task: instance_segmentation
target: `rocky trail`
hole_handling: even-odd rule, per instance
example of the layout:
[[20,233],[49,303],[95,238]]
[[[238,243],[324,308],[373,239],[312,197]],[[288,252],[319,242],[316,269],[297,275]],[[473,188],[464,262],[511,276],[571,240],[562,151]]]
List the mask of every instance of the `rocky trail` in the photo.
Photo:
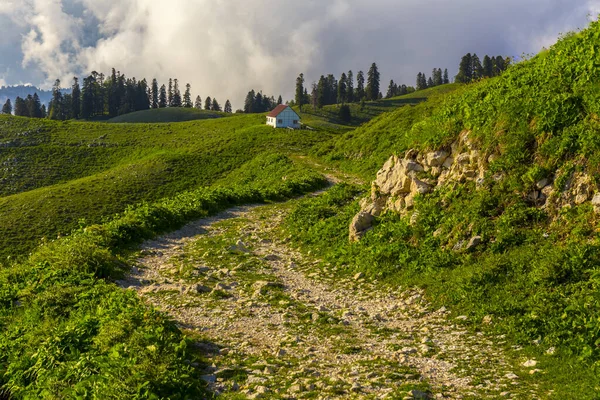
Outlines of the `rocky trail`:
[[190,223],[180,230],[145,243],[129,276],[119,285],[135,290],[150,303],[172,316],[186,333],[195,340],[213,364],[206,369],[204,377],[214,392],[224,398],[334,399],[339,398],[407,399],[420,398],[538,398],[535,387],[521,381],[516,372],[524,375],[536,370],[529,364],[530,368],[515,371],[505,359],[501,339],[468,332],[445,308],[432,310],[420,290],[389,287],[378,282],[368,281],[360,274],[344,277],[335,269],[292,247],[280,228],[281,223],[294,204],[294,200],[287,203],[233,208],[215,216]]

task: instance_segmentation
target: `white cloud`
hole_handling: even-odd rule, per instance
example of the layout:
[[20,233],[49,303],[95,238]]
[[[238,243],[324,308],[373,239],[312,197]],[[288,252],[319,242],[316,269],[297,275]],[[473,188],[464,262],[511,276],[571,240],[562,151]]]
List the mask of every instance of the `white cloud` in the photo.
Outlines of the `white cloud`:
[[73,75],[94,70],[106,73],[113,67],[132,77],[157,78],[163,84],[170,77],[179,78],[182,85],[191,82],[193,95],[216,96],[222,104],[228,98],[238,107],[249,89],[263,90],[267,94],[292,96],[295,77],[303,71],[309,83],[322,74],[369,68],[372,61],[377,61],[382,72],[382,90],[390,78],[411,85],[418,71],[429,73],[433,67],[446,67],[454,74],[460,58],[466,52],[512,55],[535,52],[555,41],[558,33],[586,25],[588,12],[595,15],[600,11],[600,0],[492,0],[483,2],[479,0],[402,0],[302,0],[18,0],[0,0],[0,14],[11,17],[14,26],[0,26],[0,31],[18,29],[22,34],[20,44],[23,69],[3,77],[11,82],[34,79],[33,71],[42,71],[46,77],[46,87],[58,77],[66,84]]

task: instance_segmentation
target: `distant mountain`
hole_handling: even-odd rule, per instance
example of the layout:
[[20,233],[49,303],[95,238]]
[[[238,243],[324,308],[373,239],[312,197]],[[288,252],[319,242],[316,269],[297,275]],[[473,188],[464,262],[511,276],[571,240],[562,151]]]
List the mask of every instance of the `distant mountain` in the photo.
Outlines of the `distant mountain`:
[[[9,97],[14,107],[16,97],[26,98],[27,96],[31,94],[37,93],[40,99],[41,103],[47,106],[52,98],[52,91],[40,89],[34,86],[24,85],[20,85],[16,86],[4,86],[0,87],[0,108]],[[70,93],[71,89],[62,89],[61,91],[64,93]]]

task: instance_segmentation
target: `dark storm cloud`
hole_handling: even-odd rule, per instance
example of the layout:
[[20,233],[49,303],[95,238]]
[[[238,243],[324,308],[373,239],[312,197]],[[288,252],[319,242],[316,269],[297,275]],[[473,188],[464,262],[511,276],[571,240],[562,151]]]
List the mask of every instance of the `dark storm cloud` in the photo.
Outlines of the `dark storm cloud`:
[[246,92],[252,88],[291,99],[295,77],[303,71],[309,84],[322,74],[364,70],[375,60],[381,68],[383,88],[391,78],[400,83],[412,84],[418,71],[430,74],[433,67],[447,68],[454,75],[461,56],[466,53],[518,56],[523,53],[532,53],[552,44],[560,33],[586,26],[590,14],[595,16],[600,10],[600,0],[487,0],[368,0],[277,0],[104,0],[0,0],[0,82],[14,83],[25,82],[48,85],[57,77],[67,82],[72,75],[93,70],[108,72],[112,66],[131,76],[157,78],[163,82],[172,76],[191,83],[194,94],[217,96],[222,103],[227,97],[239,106]]

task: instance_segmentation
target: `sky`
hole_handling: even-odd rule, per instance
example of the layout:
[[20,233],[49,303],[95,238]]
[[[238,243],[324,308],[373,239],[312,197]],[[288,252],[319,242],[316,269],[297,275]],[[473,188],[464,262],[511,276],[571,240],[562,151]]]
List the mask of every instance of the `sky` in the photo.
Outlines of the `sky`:
[[583,28],[600,13],[600,0],[214,0],[0,0],[0,85],[30,84],[48,89],[57,78],[69,87],[73,76],[85,77],[93,70],[109,74],[113,67],[129,77],[158,79],[160,84],[177,77],[182,88],[190,82],[193,95],[216,97],[222,105],[229,98],[235,108],[241,107],[246,93],[252,89],[287,100],[293,98],[295,78],[304,72],[307,87],[321,75],[332,73],[337,77],[349,70],[366,72],[373,61],[380,69],[384,95],[390,79],[400,84],[414,85],[417,72],[424,72],[429,76],[433,68],[448,68],[450,75],[455,76],[462,55],[470,53],[519,57],[523,54],[532,54],[555,43],[561,33]]

